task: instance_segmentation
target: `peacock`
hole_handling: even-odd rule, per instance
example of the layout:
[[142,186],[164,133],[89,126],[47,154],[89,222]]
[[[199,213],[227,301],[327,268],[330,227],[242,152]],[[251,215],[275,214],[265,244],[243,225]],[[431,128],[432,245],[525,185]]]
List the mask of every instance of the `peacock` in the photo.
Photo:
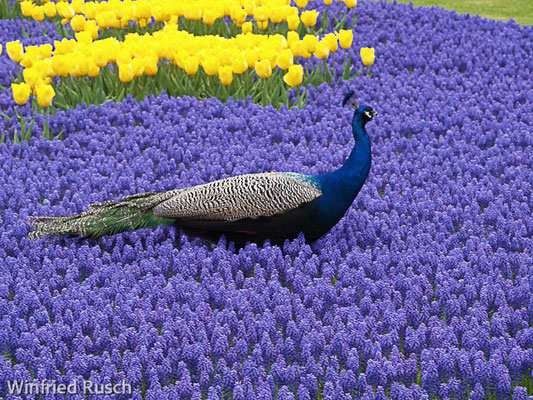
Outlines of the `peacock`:
[[127,196],[118,201],[106,201],[102,203],[89,205],[88,210],[77,215],[57,217],[32,217],[31,223],[35,229],[28,234],[31,239],[48,235],[57,236],[98,238],[107,235],[165,224],[175,224],[189,231],[230,236],[234,234],[254,241],[291,239],[303,232],[306,240],[312,242],[325,234],[339,222],[355,199],[368,176],[371,164],[371,149],[369,136],[365,128],[366,123],[378,114],[369,106],[359,106],[352,90],[345,96],[342,104],[354,108],[352,127],[355,143],[350,155],[343,165],[335,171],[317,175],[308,175],[290,172],[273,172],[239,175],[208,183],[169,191],[141,193]]

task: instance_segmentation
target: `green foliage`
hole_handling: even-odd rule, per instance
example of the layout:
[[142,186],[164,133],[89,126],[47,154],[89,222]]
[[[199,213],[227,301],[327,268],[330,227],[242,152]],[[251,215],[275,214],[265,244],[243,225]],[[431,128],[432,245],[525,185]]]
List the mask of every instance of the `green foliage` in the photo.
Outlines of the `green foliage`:
[[[298,88],[293,89],[284,83],[283,76],[286,72],[274,67],[271,78],[263,79],[257,77],[254,70],[250,69],[242,74],[234,74],[232,83],[225,87],[216,76],[207,76],[200,66],[196,75],[189,76],[180,68],[163,59],[158,64],[158,73],[154,76],[142,75],[127,83],[120,82],[118,75],[118,68],[114,65],[101,68],[99,75],[95,78],[85,77],[76,78],[68,77],[62,78],[54,86],[56,93],[53,103],[55,107],[63,110],[81,103],[90,104],[102,104],[109,101],[117,102],[129,95],[139,100],[150,94],[159,95],[164,90],[168,95],[175,96],[190,95],[200,99],[215,97],[225,102],[231,97],[235,100],[250,97],[254,103],[264,106],[271,104],[277,108],[284,104],[290,107],[302,107],[307,101],[307,90]],[[197,36],[204,35],[219,35],[225,37],[234,37],[241,33],[241,28],[220,18],[211,26],[207,26],[201,21],[190,21],[181,17],[178,21],[178,29],[187,31]],[[311,71],[305,68],[302,88],[310,85],[317,86],[325,82],[329,83],[338,78],[324,59],[322,65]],[[100,32],[100,39],[111,37],[123,40],[127,34],[134,33],[141,35],[161,30],[164,25],[156,22],[141,28],[134,23],[123,29],[107,29]],[[286,36],[289,30],[286,22],[270,24],[266,30],[261,31],[254,24],[254,34],[281,34]],[[327,12],[322,15],[322,25],[320,29],[309,28],[300,23],[299,32],[301,37],[306,34],[319,35],[328,31],[328,17]],[[347,80],[359,75],[361,71],[354,75],[351,55],[345,65],[342,79]],[[339,20],[334,16],[335,24],[331,30],[349,28],[346,23],[348,11]],[[61,34],[66,37],[72,37],[73,33],[69,26],[61,26]],[[293,102],[289,104],[289,96],[292,90],[296,94]],[[352,28],[356,21],[355,14],[350,22]]]
[[446,9],[457,11],[459,13],[469,13],[473,15],[478,14],[483,17],[493,19],[502,20],[506,21],[510,18],[523,25],[531,25],[533,22],[533,2],[529,0],[441,0],[397,0],[402,3],[413,3],[414,7],[423,6],[429,7],[432,6],[440,6]]
[[13,6],[9,5],[9,0],[1,0],[0,3],[0,19],[13,19],[17,17],[23,18],[20,7],[20,6],[17,0]]
[[[241,74],[234,74],[232,83],[226,86],[221,83],[218,76],[208,76],[200,66],[196,75],[190,76],[182,69],[165,60],[158,62],[158,73],[154,76],[143,75],[126,83],[119,81],[117,65],[110,65],[100,69],[100,74],[96,78],[87,77],[73,78],[69,76],[57,79],[52,84],[56,93],[52,106],[42,109],[32,97],[32,108],[35,113],[44,114],[43,127],[43,136],[50,139],[61,137],[62,131],[57,134],[52,133],[48,121],[48,112],[54,114],[57,109],[65,110],[80,104],[103,104],[110,101],[117,102],[130,95],[139,101],[152,94],[159,95],[164,90],[169,96],[194,96],[200,100],[210,97],[216,97],[225,103],[231,96],[232,100],[251,98],[252,102],[264,106],[270,104],[278,109],[283,105],[290,107],[301,107],[307,103],[309,85],[318,86],[326,82],[330,84],[338,79],[350,80],[359,75],[361,70],[354,74],[351,55],[345,62],[342,76],[335,76],[335,70],[329,66],[327,59],[312,70],[305,68],[302,84],[293,89],[282,80],[286,72],[273,65],[271,78],[260,79],[252,68]],[[218,35],[224,37],[234,37],[242,32],[241,28],[236,26],[228,19],[219,19],[211,26],[207,26],[201,21],[190,21],[180,17],[178,21],[178,29],[187,31],[197,36],[206,35]],[[310,28],[300,24],[298,31],[300,38],[307,34],[320,35],[342,29],[349,29],[356,24],[356,15],[350,16],[350,11],[346,9],[341,17],[333,16],[333,25],[329,19],[327,11],[320,16],[320,28]],[[142,35],[155,32],[163,28],[163,23],[154,22],[144,27],[131,23],[128,27],[121,29],[107,29],[100,31],[99,39],[114,37],[121,41],[130,33]],[[13,142],[30,139],[34,125],[34,120],[18,116]],[[286,21],[278,24],[269,23],[267,29],[261,30],[254,24],[253,33],[267,35],[280,34],[286,36],[289,31]],[[67,38],[74,38],[74,33],[69,24],[61,25],[59,16],[52,19],[57,25],[59,34]],[[19,3],[11,10],[4,1],[0,9],[0,15],[21,15]],[[17,83],[22,81],[22,73],[13,81]],[[6,140],[3,133],[0,142]],[[27,36],[22,28],[22,34]]]

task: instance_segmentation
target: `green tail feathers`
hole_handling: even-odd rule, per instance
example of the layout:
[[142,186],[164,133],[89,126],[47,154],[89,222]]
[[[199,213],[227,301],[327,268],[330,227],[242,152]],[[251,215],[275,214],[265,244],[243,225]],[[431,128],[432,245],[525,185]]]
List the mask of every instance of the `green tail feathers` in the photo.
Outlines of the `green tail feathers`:
[[89,210],[73,216],[55,217],[35,217],[29,222],[36,229],[29,233],[28,237],[32,239],[48,235],[57,236],[73,236],[99,238],[99,237],[164,224],[172,224],[175,219],[155,216],[152,210],[157,205],[173,196],[177,191],[169,191],[167,192],[144,193],[128,196],[119,201],[109,201],[99,204],[93,204],[89,206]]

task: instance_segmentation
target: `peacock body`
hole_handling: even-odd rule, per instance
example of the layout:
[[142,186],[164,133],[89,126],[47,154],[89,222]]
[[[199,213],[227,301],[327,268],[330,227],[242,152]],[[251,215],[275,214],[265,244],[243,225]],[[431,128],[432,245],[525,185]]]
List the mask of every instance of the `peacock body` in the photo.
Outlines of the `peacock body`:
[[318,175],[307,175],[289,172],[275,172],[240,175],[200,185],[163,192],[142,193],[124,197],[119,201],[107,201],[103,203],[90,205],[88,210],[77,215],[61,217],[36,217],[31,222],[35,229],[28,234],[31,239],[48,235],[63,236],[99,237],[162,224],[174,224],[197,231],[225,234],[235,234],[255,240],[292,238],[303,232],[307,240],[312,241],[327,233],[343,216],[358,194],[368,175],[371,163],[370,141],[364,125],[378,114],[368,106],[359,107],[352,97],[353,91],[345,97],[343,104],[349,103],[355,109],[352,124],[355,143],[350,155],[342,167],[329,173]]

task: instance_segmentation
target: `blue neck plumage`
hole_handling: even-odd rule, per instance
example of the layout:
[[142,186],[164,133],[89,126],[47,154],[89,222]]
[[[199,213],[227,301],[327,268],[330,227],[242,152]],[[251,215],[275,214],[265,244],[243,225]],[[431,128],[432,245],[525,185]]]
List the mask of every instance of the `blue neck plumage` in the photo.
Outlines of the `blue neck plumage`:
[[338,203],[338,207],[347,208],[352,203],[365,181],[370,170],[371,158],[370,140],[365,128],[366,121],[364,121],[362,113],[356,111],[353,118],[352,125],[352,130],[355,142],[354,146],[348,158],[345,162],[342,167],[334,171],[318,176],[318,178],[324,191],[332,194]]
[[[354,146],[348,158],[343,165],[338,171],[342,173],[345,177],[358,178],[364,176],[365,180],[369,171],[371,159],[371,153],[369,136],[365,129],[366,121],[364,121],[361,113],[355,111],[352,123],[352,130],[355,142]],[[364,179],[360,184],[364,184]]]

